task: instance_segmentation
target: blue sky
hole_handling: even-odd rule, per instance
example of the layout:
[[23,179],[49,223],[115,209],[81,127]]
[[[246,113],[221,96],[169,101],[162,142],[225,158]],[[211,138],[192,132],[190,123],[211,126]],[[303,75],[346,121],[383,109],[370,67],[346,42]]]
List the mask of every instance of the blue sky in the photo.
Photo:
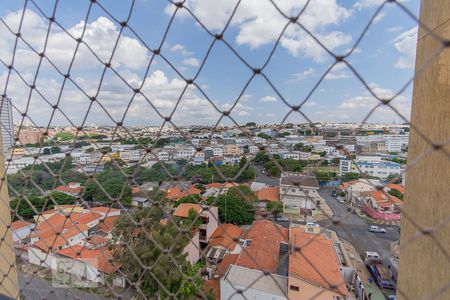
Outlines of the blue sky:
[[[387,4],[348,61],[359,72],[375,93],[381,97],[390,97],[412,77],[413,71],[417,24],[394,4]],[[65,116],[58,112],[50,119],[51,107],[36,92],[32,93],[27,115],[36,125],[69,125],[68,117],[77,126],[83,121],[91,101],[85,94],[93,95],[98,88],[103,66],[86,47],[80,46],[70,76],[79,87],[68,81],[60,95],[63,77],[44,59],[36,84],[37,90],[52,104],[58,103]],[[204,94],[221,110],[228,110],[242,91],[252,72],[221,42],[217,42],[213,48],[196,81],[204,93],[193,87],[188,88],[181,100],[173,117],[175,124],[216,124],[219,114],[206,99]],[[264,72],[285,100],[294,105],[300,104],[333,61],[299,26],[291,24],[287,29]],[[137,87],[142,82],[151,54],[141,41],[153,49],[159,46],[174,8],[168,1],[136,0],[129,24],[141,40],[128,28],[124,30],[111,65],[130,86]],[[313,0],[298,20],[336,54],[343,54],[351,48],[382,1],[378,0],[341,1],[337,0]],[[331,121],[360,122],[377,102],[345,65],[337,65],[301,109],[311,121]],[[223,38],[253,67],[259,68],[263,65],[286,21],[269,1],[257,0],[243,0]],[[143,96],[135,97],[129,106],[133,92],[113,71],[107,70],[97,100],[88,113],[86,124],[111,124],[124,118],[124,125],[158,125],[163,122]],[[213,40],[183,8],[178,11],[161,50],[162,54],[186,78],[193,77]],[[259,75],[249,85],[231,114],[237,122],[280,123],[287,114],[288,108],[265,80]],[[150,67],[142,92],[163,116],[171,114],[185,83],[161,57],[157,57]],[[109,58],[120,26],[95,3],[88,19],[84,40],[103,61]],[[220,32],[235,5],[236,0],[187,0],[185,4],[211,32]],[[59,26],[53,25],[45,54],[63,73],[67,72],[76,44]],[[74,36],[80,35],[90,1],[64,1],[59,2],[56,11],[56,20]],[[24,16],[22,36],[33,47],[42,51],[49,22],[30,2]],[[39,59],[23,42],[19,42],[14,66],[28,83],[33,81]],[[7,91],[15,106],[15,121],[20,120],[20,113],[27,109],[29,89],[13,71]],[[16,32],[24,4],[19,1],[2,1],[0,5],[0,17]],[[15,37],[0,23],[0,59],[10,65]],[[131,1],[98,0],[100,4],[119,21],[126,19]],[[379,108],[367,122],[380,122],[403,121],[396,114],[386,108]],[[306,0],[277,0],[277,5],[288,15],[294,15],[300,11]],[[393,102],[405,118],[409,118],[411,92],[411,87]],[[55,2],[48,0],[35,1],[48,17],[51,13]],[[401,2],[418,16],[419,0],[410,0]],[[7,71],[2,63],[0,67],[0,88],[4,91]],[[306,122],[300,114],[293,112],[285,122]]]

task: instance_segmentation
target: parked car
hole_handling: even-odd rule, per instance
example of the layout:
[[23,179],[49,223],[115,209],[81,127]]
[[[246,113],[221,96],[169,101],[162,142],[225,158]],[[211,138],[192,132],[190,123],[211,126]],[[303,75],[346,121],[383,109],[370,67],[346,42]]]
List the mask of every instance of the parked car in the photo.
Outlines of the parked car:
[[341,203],[345,203],[344,199],[340,196],[339,195],[336,199],[337,202]]
[[372,225],[369,227],[369,231],[371,232],[378,233],[386,233],[386,229],[378,226]]
[[275,220],[280,222],[284,222],[289,221],[289,218],[284,216],[278,216]]
[[319,224],[312,222],[308,222],[307,221],[306,226],[315,228],[319,228],[320,226]]
[[387,299],[388,297],[388,300],[396,300],[396,295],[388,295]]
[[332,193],[332,197],[337,197],[337,195],[338,195],[336,190],[333,190]]

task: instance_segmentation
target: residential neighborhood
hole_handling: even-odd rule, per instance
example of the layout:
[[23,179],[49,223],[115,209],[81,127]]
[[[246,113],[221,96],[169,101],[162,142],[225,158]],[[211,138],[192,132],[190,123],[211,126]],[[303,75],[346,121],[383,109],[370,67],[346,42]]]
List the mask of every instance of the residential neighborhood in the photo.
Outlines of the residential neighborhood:
[[[91,128],[77,148],[74,143],[76,132],[67,128],[55,128],[37,140],[35,136],[39,129],[30,129],[30,138],[23,134],[12,154],[9,171],[11,207],[17,211],[12,226],[16,251],[23,269],[43,268],[73,283],[86,281],[101,288],[103,295],[129,290],[128,269],[135,263],[129,260],[129,251],[135,251],[148,242],[139,238],[143,233],[153,243],[164,231],[177,241],[176,259],[186,270],[197,269],[196,293],[205,293],[217,299],[245,299],[257,297],[277,299],[306,299],[318,293],[321,299],[366,299],[375,287],[368,283],[374,275],[369,265],[362,270],[355,261],[360,259],[362,266],[366,250],[379,251],[382,256],[390,245],[380,249],[366,249],[352,240],[338,229],[328,225],[327,221],[340,216],[340,210],[359,219],[374,233],[377,226],[399,226],[402,202],[405,193],[403,172],[409,127],[401,126],[355,129],[344,135],[345,126],[324,124],[313,129],[301,125],[261,126],[250,124],[244,132],[226,127],[219,133],[208,136],[208,128],[185,128],[193,138],[187,141],[175,131],[166,131],[164,137],[156,138],[151,128],[134,129],[139,138],[123,140],[110,132],[108,128]],[[27,197],[15,196],[14,192],[40,180],[40,184],[32,186]],[[48,172],[44,165],[61,174],[61,180],[45,179]],[[39,168],[43,179],[23,177],[33,168]],[[28,201],[43,209],[36,213],[29,209]],[[380,286],[380,295],[392,292]],[[399,234],[388,233],[394,243]],[[381,257],[379,261],[390,264],[396,263]],[[368,142],[377,144],[378,148],[366,147]],[[26,142],[35,141],[35,147]]]

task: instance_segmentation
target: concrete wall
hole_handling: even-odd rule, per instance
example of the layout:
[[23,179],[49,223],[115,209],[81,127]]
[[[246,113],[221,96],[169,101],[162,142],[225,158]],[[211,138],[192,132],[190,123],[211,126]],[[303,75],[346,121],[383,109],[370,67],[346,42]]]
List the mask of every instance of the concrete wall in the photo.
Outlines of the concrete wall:
[[[306,299],[325,300],[336,300],[332,297],[340,297],[344,300],[343,296],[338,293],[331,291],[317,285],[312,284],[295,277],[289,275],[288,284],[288,298],[291,300],[302,300]],[[295,286],[299,287],[299,291],[291,290],[290,287]]]

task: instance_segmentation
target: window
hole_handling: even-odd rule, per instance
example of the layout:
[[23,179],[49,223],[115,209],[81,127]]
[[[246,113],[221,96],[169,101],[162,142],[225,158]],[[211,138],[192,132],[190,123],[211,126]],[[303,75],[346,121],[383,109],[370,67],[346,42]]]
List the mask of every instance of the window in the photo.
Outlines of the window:
[[299,291],[299,287],[298,286],[290,285],[290,290],[298,292]]
[[291,192],[296,192],[296,189],[291,189]]

